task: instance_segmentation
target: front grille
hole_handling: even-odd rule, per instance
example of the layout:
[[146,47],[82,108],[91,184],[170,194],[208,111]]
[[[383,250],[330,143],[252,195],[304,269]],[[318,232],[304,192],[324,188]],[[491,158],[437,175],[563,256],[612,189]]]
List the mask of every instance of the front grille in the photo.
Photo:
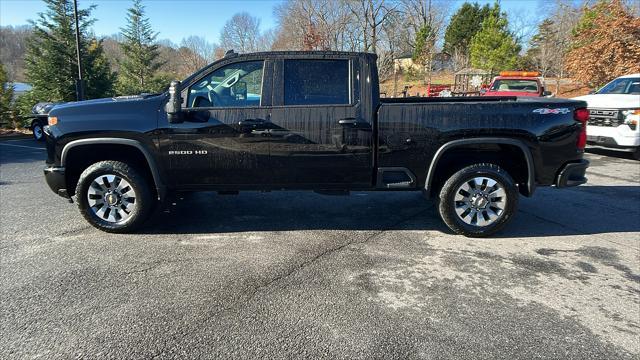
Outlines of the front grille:
[[624,120],[620,111],[613,109],[589,109],[590,115],[588,125],[596,126],[609,127],[616,127],[623,124]]

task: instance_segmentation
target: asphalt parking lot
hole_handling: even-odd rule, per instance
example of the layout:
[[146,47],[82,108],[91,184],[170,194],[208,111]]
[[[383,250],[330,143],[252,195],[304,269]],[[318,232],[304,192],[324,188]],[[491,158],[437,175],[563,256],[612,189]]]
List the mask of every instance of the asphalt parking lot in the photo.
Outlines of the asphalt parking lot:
[[433,207],[417,193],[356,193],[349,197],[333,197],[304,192],[242,193],[235,197],[207,193],[190,195],[177,202],[168,213],[160,213],[137,235],[104,234],[86,225],[75,207],[49,191],[42,176],[43,146],[30,140],[1,140],[0,147],[0,358],[311,358],[534,359],[638,359],[640,352],[640,163],[626,156],[604,151],[586,154],[591,163],[588,186],[563,190],[540,188],[532,199],[522,198],[518,215],[506,230],[491,239],[471,239],[452,235],[440,221]]

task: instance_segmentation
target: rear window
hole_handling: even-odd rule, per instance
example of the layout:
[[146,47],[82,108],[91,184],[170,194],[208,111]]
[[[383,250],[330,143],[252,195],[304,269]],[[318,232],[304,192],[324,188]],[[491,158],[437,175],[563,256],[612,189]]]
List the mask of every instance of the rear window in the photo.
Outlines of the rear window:
[[531,80],[525,80],[497,79],[491,88],[491,91],[508,91],[527,92],[538,93],[538,82]]
[[349,78],[349,60],[285,60],[284,69],[284,105],[341,105],[350,103]]

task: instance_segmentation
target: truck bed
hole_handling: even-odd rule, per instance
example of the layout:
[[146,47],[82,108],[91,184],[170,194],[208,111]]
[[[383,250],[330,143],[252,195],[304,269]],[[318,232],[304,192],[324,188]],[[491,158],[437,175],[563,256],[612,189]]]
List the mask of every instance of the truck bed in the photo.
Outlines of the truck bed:
[[468,97],[417,97],[395,98],[380,98],[379,100],[381,104],[400,104],[405,103],[409,104],[418,103],[449,103],[453,102],[457,103],[476,102],[506,102],[517,101],[518,97],[501,97],[479,96],[470,96]]

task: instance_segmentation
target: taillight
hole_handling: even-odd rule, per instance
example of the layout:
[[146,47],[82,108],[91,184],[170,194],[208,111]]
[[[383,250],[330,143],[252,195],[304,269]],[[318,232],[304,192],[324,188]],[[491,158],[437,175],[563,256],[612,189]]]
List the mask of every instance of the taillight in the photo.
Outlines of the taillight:
[[585,148],[587,140],[587,123],[589,119],[589,113],[588,109],[584,108],[579,108],[574,111],[574,119],[581,123],[581,130],[579,136],[578,134],[577,147],[578,149],[582,150]]

